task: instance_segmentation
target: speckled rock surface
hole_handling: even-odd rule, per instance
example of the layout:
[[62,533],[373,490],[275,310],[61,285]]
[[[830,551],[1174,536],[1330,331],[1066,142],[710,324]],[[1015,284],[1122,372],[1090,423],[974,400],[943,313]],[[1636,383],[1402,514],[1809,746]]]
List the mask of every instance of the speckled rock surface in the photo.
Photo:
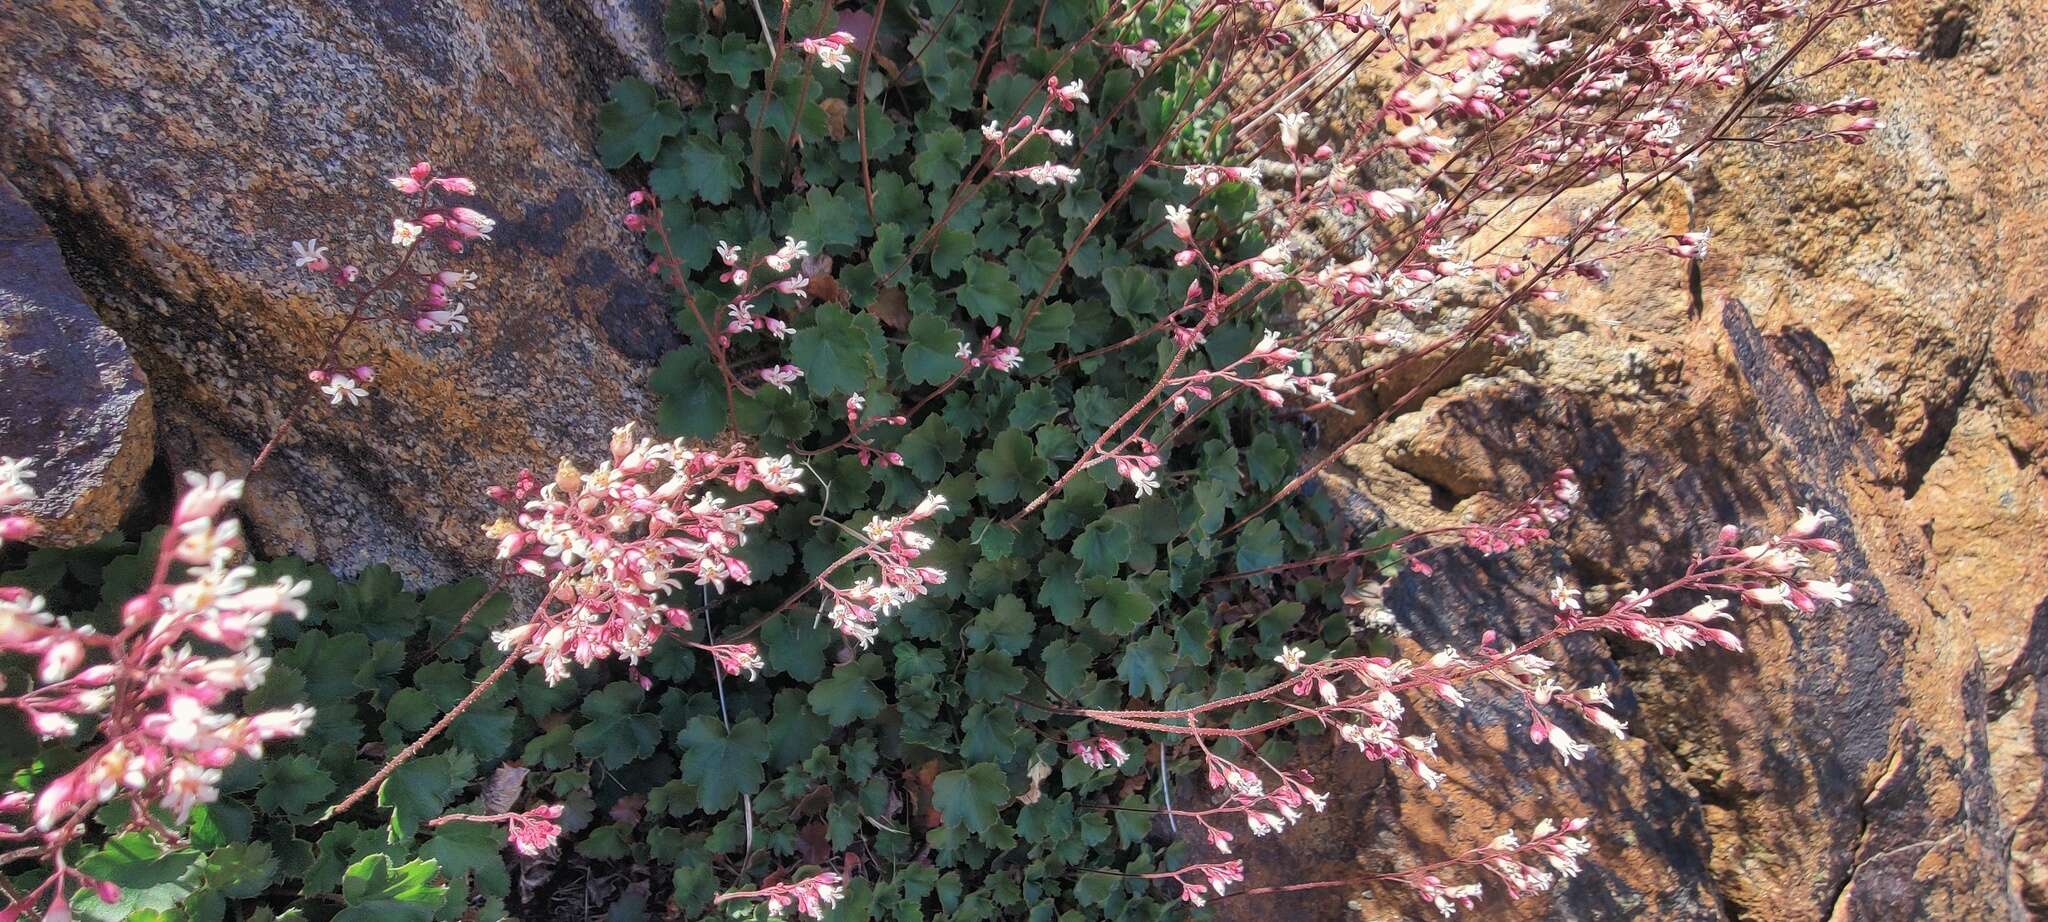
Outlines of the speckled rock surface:
[[[1887,127],[1867,145],[1726,152],[1630,220],[1649,232],[1711,227],[1715,246],[1695,285],[1683,263],[1645,260],[1546,314],[1516,318],[1536,336],[1530,349],[1458,369],[1436,394],[1351,451],[1329,484],[1366,518],[1422,528],[1480,515],[1521,498],[1561,464],[1581,471],[1588,499],[1554,557],[1503,560],[1398,579],[1386,598],[1418,647],[1471,642],[1488,626],[1512,637],[1534,634],[1541,604],[1528,598],[1554,570],[1611,593],[1673,574],[1721,521],[1783,526],[1803,503],[1844,514],[1839,574],[1860,586],[1856,605],[1801,618],[1745,616],[1746,653],[1667,657],[1621,642],[1573,647],[1565,667],[1581,679],[1612,679],[1634,739],[1600,742],[1596,765],[1567,769],[1509,734],[1524,727],[1514,713],[1480,705],[1458,715],[1418,714],[1444,736],[1481,741],[1452,753],[1453,780],[1434,793],[1360,769],[1340,752],[1323,760],[1334,787],[1365,786],[1343,815],[1322,818],[1305,851],[1279,840],[1254,860],[1304,862],[1282,878],[1342,878],[1439,858],[1550,814],[1594,817],[1598,870],[1551,895],[1487,907],[1490,917],[1565,919],[2015,919],[2048,913],[2048,711],[2048,347],[2048,224],[2039,162],[2048,68],[2025,50],[2041,8],[2030,0],[1901,0],[1843,28],[1845,40],[1874,30],[1923,51],[1922,60],[1812,82],[1801,94],[1827,98],[1852,89],[1884,101]],[[1421,918],[1428,908],[1342,889],[1294,898],[1297,918]],[[1226,900],[1227,919],[1270,918],[1265,903]]]
[[5,179],[0,179],[0,395],[5,395],[0,415],[0,455],[33,458],[39,497],[26,508],[42,525],[41,541],[64,544],[88,543],[113,528],[132,502],[154,454],[154,423],[147,383],[120,338],[103,324],[66,272],[58,247],[49,230]]
[[469,572],[489,551],[478,532],[489,506],[480,490],[528,465],[548,469],[559,455],[600,452],[610,426],[646,415],[643,374],[670,344],[671,329],[655,286],[641,274],[636,243],[615,221],[623,191],[592,153],[596,110],[613,78],[660,66],[646,3],[271,0],[240,2],[25,0],[0,18],[0,167],[57,232],[72,273],[148,373],[157,399],[164,455],[175,467],[240,470],[286,411],[290,396],[339,318],[317,282],[291,267],[287,241],[315,236],[372,271],[392,257],[384,238],[400,204],[381,178],[422,157],[472,176],[483,186],[479,207],[499,218],[495,240],[463,263],[485,277],[469,302],[476,324],[463,340],[422,339],[401,328],[380,327],[358,338],[349,358],[378,367],[373,393],[361,408],[316,408],[251,487],[247,513],[264,553],[302,552],[346,572],[387,561],[410,579],[431,581]]

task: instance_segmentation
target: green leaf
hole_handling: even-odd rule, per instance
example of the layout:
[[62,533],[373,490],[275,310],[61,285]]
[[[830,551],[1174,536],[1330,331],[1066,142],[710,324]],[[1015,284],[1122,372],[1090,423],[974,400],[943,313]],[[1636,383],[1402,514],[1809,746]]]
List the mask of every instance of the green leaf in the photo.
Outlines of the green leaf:
[[1132,695],[1149,695],[1154,698],[1163,698],[1169,689],[1169,674],[1176,662],[1174,641],[1163,631],[1155,628],[1140,641],[1127,645],[1117,675],[1125,680]]
[[114,837],[101,849],[79,860],[77,869],[95,878],[111,882],[123,888],[120,900],[112,905],[104,905],[96,898],[83,898],[91,891],[83,891],[71,905],[77,917],[94,922],[146,918],[145,913],[170,911],[190,900],[194,887],[191,874],[202,854],[189,848],[166,852],[147,833],[131,832]]
[[611,99],[599,111],[598,122],[600,131],[597,148],[604,165],[609,169],[617,169],[633,159],[653,161],[664,140],[679,133],[684,125],[682,113],[674,101],[663,97],[653,86],[639,79],[626,78],[614,87]]
[[912,318],[908,331],[910,341],[902,352],[905,375],[912,383],[932,385],[944,382],[962,369],[964,364],[957,354],[963,343],[958,333],[946,322],[934,316],[920,315]]
[[269,759],[262,763],[263,783],[257,787],[255,801],[257,808],[267,813],[278,813],[298,817],[320,802],[336,788],[335,782],[317,760],[307,755],[297,753]]
[[957,129],[949,128],[920,134],[917,141],[919,152],[911,165],[911,174],[920,184],[929,188],[950,189],[957,186],[970,157],[966,135]]
[[1048,685],[1067,693],[1079,688],[1092,678],[1090,668],[1095,658],[1095,652],[1078,638],[1061,638],[1046,645],[1040,654],[1045,666],[1045,680]]
[[1260,432],[1254,439],[1246,453],[1246,461],[1253,480],[1262,489],[1270,490],[1278,487],[1294,474],[1294,455],[1270,432]]
[[985,833],[999,821],[1001,808],[1011,797],[1006,777],[998,765],[982,762],[968,767],[939,774],[933,782],[933,805],[939,810],[944,823],[978,833]]
[[1006,696],[1016,694],[1024,689],[1028,678],[1014,663],[1010,655],[999,651],[983,651],[974,654],[967,662],[964,686],[969,695],[978,700],[992,703],[1004,700]]
[[808,694],[807,701],[813,710],[829,719],[834,727],[844,726],[856,720],[874,718],[880,714],[885,703],[883,693],[871,680],[879,674],[882,663],[878,657],[867,655],[853,663],[843,664],[834,669],[832,676],[816,684]]
[[1008,420],[1011,428],[1030,430],[1052,421],[1060,411],[1060,403],[1057,395],[1052,388],[1042,385],[1034,385],[1021,393],[1012,409]]
[[983,497],[994,503],[1002,503],[1021,498],[1025,491],[1034,489],[1046,482],[1050,474],[1050,465],[1039,456],[1029,437],[1021,430],[1009,429],[998,435],[992,446],[977,456],[975,469],[980,476],[979,489]]
[[1024,289],[1032,291],[1041,290],[1064,254],[1049,236],[1037,234],[1030,237],[1023,247],[1010,249],[1005,261],[1012,274]]
[[1276,519],[1266,518],[1253,523],[1238,532],[1235,561],[1238,571],[1249,571],[1277,565],[1284,560],[1284,537],[1280,523]]
[[1090,524],[1075,541],[1071,552],[1082,563],[1081,572],[1083,576],[1113,576],[1131,556],[1134,548],[1134,536],[1128,526],[1112,518],[1102,518]]
[[692,719],[677,739],[683,751],[680,774],[682,779],[697,787],[700,808],[706,812],[722,811],[737,803],[741,795],[758,793],[764,780],[764,768],[772,749],[766,726],[756,718],[736,723],[728,732],[716,717],[701,716]]
[[1047,538],[1059,539],[1085,523],[1093,523],[1103,515],[1107,508],[1105,501],[1107,489],[1102,482],[1091,476],[1082,476],[1070,480],[1060,493],[1046,504],[1041,528]]
[[714,205],[728,204],[732,199],[732,194],[744,185],[739,156],[721,146],[709,135],[698,135],[678,144],[669,144],[663,148],[649,177],[650,188],[667,203],[676,203],[692,198]]
[[507,843],[506,827],[498,823],[453,822],[438,827],[418,852],[422,858],[434,860],[451,879],[474,872],[480,890],[486,894],[503,897],[509,893],[509,873],[502,853]]
[[1005,594],[999,597],[991,608],[983,610],[967,628],[965,635],[968,645],[978,649],[996,649],[1011,655],[1020,654],[1029,647],[1033,628],[1032,616],[1022,600],[1014,595]]
[[446,897],[446,888],[431,883],[439,867],[433,860],[417,860],[393,867],[390,856],[377,852],[350,866],[342,883],[342,895],[347,908],[334,918],[339,922],[385,922],[392,919],[401,922],[428,922]]
[[391,824],[396,836],[407,837],[413,835],[422,823],[440,815],[450,802],[458,784],[446,755],[413,759],[403,764],[382,783],[378,790],[378,804],[392,810]]
[[1164,305],[1162,274],[1156,270],[1143,267],[1119,267],[1104,270],[1103,281],[1109,292],[1111,309],[1118,315],[1131,319],[1150,318],[1162,312]]
[[617,769],[634,760],[652,754],[660,738],[659,718],[654,714],[636,713],[644,694],[637,684],[625,681],[613,682],[585,699],[581,709],[587,721],[574,735],[574,744],[579,752],[599,760],[609,768]]
[[1100,593],[1100,597],[1090,606],[1088,616],[1090,625],[1110,637],[1126,637],[1150,619],[1155,609],[1154,600],[1146,593],[1134,588],[1127,582],[1115,580],[1098,580],[1090,583],[1089,588]]
[[676,349],[666,355],[658,368],[649,378],[649,389],[662,396],[657,427],[662,435],[707,439],[717,436],[726,426],[728,410],[724,379],[713,361],[702,347],[691,345]]
[[960,305],[983,323],[998,324],[1011,317],[1022,303],[1021,290],[1003,265],[984,259],[974,259],[966,263],[967,279],[965,285],[956,292]]
[[874,176],[873,183],[876,220],[881,223],[895,223],[907,228],[924,226],[930,218],[930,212],[915,187],[905,182],[901,175],[893,172],[885,172]]
[[752,77],[768,63],[767,49],[759,42],[743,34],[734,32],[717,41],[706,40],[703,49],[710,71],[728,78],[733,84],[744,87],[752,83]]
[[975,236],[970,232],[947,227],[937,231],[930,258],[932,271],[939,277],[949,276],[963,268],[975,249]]
[[904,460],[904,466],[924,482],[936,481],[943,476],[949,464],[959,459],[964,453],[964,441],[960,431],[947,422],[941,415],[934,414],[928,416],[899,441],[897,450]]
[[871,378],[885,370],[877,361],[886,344],[878,322],[871,314],[856,318],[837,304],[826,304],[813,311],[813,325],[793,333],[789,354],[805,372],[807,381],[813,392],[825,396],[858,394],[866,389]]

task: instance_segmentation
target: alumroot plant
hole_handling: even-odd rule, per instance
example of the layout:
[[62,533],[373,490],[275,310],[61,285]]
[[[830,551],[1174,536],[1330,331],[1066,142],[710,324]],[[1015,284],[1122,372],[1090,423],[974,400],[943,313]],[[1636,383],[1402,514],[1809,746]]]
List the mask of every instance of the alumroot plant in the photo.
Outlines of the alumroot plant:
[[[23,791],[0,798],[0,810],[27,820],[0,824],[0,842],[15,842],[0,864],[32,857],[50,873],[27,893],[8,892],[0,920],[39,910],[44,920],[68,919],[71,887],[87,886],[108,904],[120,899],[120,888],[71,866],[70,854],[98,807],[119,801],[127,808],[120,826],[174,841],[194,808],[217,799],[223,770],[240,758],[261,758],[266,742],[305,734],[314,710],[302,705],[244,715],[236,712],[239,695],[262,686],[271,661],[260,648],[274,616],[304,617],[307,582],[286,578],[270,584],[253,583],[255,568],[235,563],[243,548],[241,525],[227,513],[242,496],[244,480],[187,472],[146,588],[120,606],[118,624],[108,633],[47,612],[43,598],[18,587],[0,587],[0,652],[35,658],[32,686],[7,691],[0,704],[19,711],[42,740],[88,744],[78,766],[46,780],[39,791]],[[404,323],[422,333],[461,332],[470,321],[458,294],[476,287],[475,273],[427,264],[429,249],[455,255],[488,238],[496,221],[475,209],[441,200],[477,194],[473,180],[440,174],[423,161],[388,182],[413,201],[405,217],[392,219],[390,243],[401,251],[393,266],[372,282],[357,265],[334,260],[315,238],[290,243],[293,264],[328,280],[347,308],[306,378],[332,405],[357,404],[366,396],[375,371],[368,365],[343,366],[349,334],[365,323]],[[0,543],[34,539],[39,527],[14,510],[35,497],[31,459],[0,458]],[[312,399],[301,391],[252,463],[251,474],[264,465]]]
[[[241,714],[237,695],[262,685],[271,661],[259,647],[273,617],[304,617],[307,582],[289,579],[256,584],[253,568],[236,563],[242,540],[239,522],[225,513],[244,485],[221,475],[189,475],[159,546],[147,587],[119,608],[118,621],[109,633],[50,614],[43,598],[18,587],[0,587],[0,653],[31,658],[35,665],[29,685],[0,689],[0,705],[19,711],[39,738],[82,746],[82,760],[40,786],[0,797],[0,864],[33,859],[50,873],[26,893],[9,892],[0,919],[12,920],[38,907],[44,920],[69,919],[72,888],[87,888],[108,904],[120,899],[120,888],[72,866],[70,850],[101,806],[118,802],[126,808],[122,827],[174,839],[194,808],[217,799],[223,770],[241,758],[259,758],[267,743],[304,734],[314,713],[303,705]],[[34,521],[9,511],[35,498],[28,460],[0,457],[0,535],[7,541],[31,540],[38,533]]]
[[[1833,52],[1833,30],[1872,5],[1860,0],[1629,0],[1570,30],[1541,2],[1396,2],[1322,13],[1273,2],[1115,3],[1046,46],[1037,37],[1058,4],[1043,4],[1026,52],[1008,34],[986,37],[974,74],[992,74],[978,94],[931,93],[979,125],[979,155],[940,117],[919,118],[909,173],[929,193],[900,196],[902,176],[874,172],[869,66],[886,49],[881,9],[850,32],[786,7],[773,28],[762,98],[776,98],[787,49],[798,51],[803,97],[814,65],[853,77],[841,150],[859,171],[832,194],[830,160],[800,159],[820,173],[788,176],[796,234],[820,243],[791,295],[818,295],[757,323],[758,265],[780,273],[812,250],[794,239],[756,263],[719,239],[717,281],[695,278],[683,211],[714,222],[739,184],[676,175],[665,137],[628,137],[656,170],[628,225],[649,231],[657,270],[681,290],[705,361],[681,381],[722,381],[726,412],[691,412],[700,435],[740,426],[810,462],[854,452],[859,479],[822,473],[823,488],[928,490],[974,450],[957,443],[988,430],[948,513],[971,517],[966,598],[994,604],[972,623],[969,700],[997,687],[1087,771],[1113,773],[1158,739],[1162,766],[1196,766],[1215,803],[1174,808],[1169,778],[1156,785],[1161,812],[1183,833],[1225,853],[1241,830],[1274,835],[1326,801],[1307,772],[1259,756],[1305,720],[1431,786],[1442,779],[1434,738],[1412,733],[1417,698],[1455,707],[1481,692],[1521,703],[1529,739],[1570,763],[1588,755],[1590,731],[1626,732],[1603,687],[1568,688],[1550,660],[1555,641],[1583,633],[1624,637],[1673,655],[1699,645],[1742,649],[1728,626],[1734,601],[1801,614],[1852,600],[1848,586],[1806,574],[1807,555],[1833,552],[1824,511],[1752,544],[1731,526],[1676,579],[1587,612],[1575,585],[1550,585],[1553,627],[1521,642],[1490,633],[1414,660],[1343,651],[1326,631],[1277,631],[1260,684],[1202,698],[1160,662],[1213,664],[1201,641],[1271,596],[1369,598],[1362,562],[1430,577],[1444,548],[1506,554],[1546,540],[1578,502],[1575,472],[1561,470],[1531,499],[1490,519],[1286,558],[1312,532],[1300,493],[1322,468],[1442,382],[1458,356],[1528,343],[1516,322],[1641,259],[1707,257],[1709,229],[1642,237],[1627,220],[1639,204],[1723,143],[1863,142],[1882,128],[1867,97],[1794,103],[1799,81],[1852,63],[1912,57],[1876,38]],[[802,589],[730,638],[748,637],[811,594],[847,642],[833,688],[867,688],[883,671],[863,649],[889,649],[916,698],[930,637],[900,615],[962,583],[930,579],[919,555],[944,556],[947,525],[903,532],[907,518],[881,518]],[[1368,878],[1248,889],[1402,884],[1445,913],[1478,901],[1481,883],[1439,877],[1474,868],[1520,896],[1578,871],[1588,822],[1571,819],[1426,867]],[[1239,431],[1355,408],[1369,392],[1379,412],[1304,465],[1247,464],[1263,491],[1238,505]],[[943,817],[989,833],[981,769],[1025,764],[970,734],[974,763],[939,775]],[[1197,905],[1244,878],[1240,863],[1196,863],[1171,871],[1099,871],[1123,881],[1172,881]],[[985,261],[976,224],[998,207],[1064,233]],[[1061,685],[1089,681],[1103,639],[1122,652],[1115,684],[1095,697],[1178,699],[1175,707],[1071,702]],[[1010,589],[1017,555],[1044,555],[1041,624]],[[1127,112],[1162,128],[1149,148],[1101,148]],[[1035,638],[1043,673],[992,679],[974,666],[1011,666]],[[1330,100],[1363,71],[1383,86],[1342,112]],[[906,39],[913,65],[947,30],[939,22]],[[736,323],[716,331],[697,304],[712,292]],[[1163,251],[1171,269],[1115,260],[1119,250]],[[880,574],[845,587],[830,577],[860,560]],[[804,148],[801,97],[779,135]],[[1019,377],[1015,385],[969,375],[981,360]],[[1021,614],[1016,650],[988,641]],[[779,177],[756,167],[751,190],[760,202]],[[1232,549],[1236,570],[1219,574],[1199,564]],[[1165,498],[1184,509],[1151,537]],[[1042,803],[1034,753],[1026,806]],[[794,346],[732,339],[760,329]],[[1059,223],[1025,197],[1057,198]],[[988,834],[989,856],[1019,854]],[[734,104],[767,107],[738,87]],[[701,404],[678,386],[675,408]]]
[[[388,180],[389,186],[408,198],[406,216],[391,219],[389,243],[400,251],[390,268],[372,278],[357,264],[331,257],[316,238],[292,242],[293,265],[320,276],[331,285],[345,312],[305,375],[313,388],[333,405],[357,405],[367,397],[376,372],[372,365],[347,363],[348,337],[366,324],[380,323],[411,326],[421,335],[463,333],[472,321],[463,294],[478,287],[478,274],[453,267],[452,259],[479,242],[488,242],[497,221],[477,209],[449,202],[478,194],[478,184],[466,177],[442,175],[424,160]],[[259,470],[293,429],[310,400],[303,392],[295,397],[269,440],[260,449],[250,469]]]
[[[621,792],[606,850],[665,849],[678,910],[803,915],[925,915],[928,896],[955,918],[1155,916],[1243,894],[1335,887],[1403,887],[1444,913],[1477,904],[1489,879],[1514,898],[1579,872],[1589,821],[1546,822],[1434,863],[1348,880],[1267,883],[1230,852],[1243,835],[1277,835],[1328,800],[1290,746],[1290,731],[1312,724],[1428,786],[1443,778],[1436,745],[1413,712],[1487,695],[1518,703],[1525,735],[1567,766],[1625,728],[1603,686],[1569,687],[1551,660],[1564,637],[1602,634],[1671,652],[1743,646],[1728,627],[1737,603],[1797,616],[1854,601],[1851,587],[1812,574],[1810,559],[1834,552],[1821,510],[1754,541],[1731,525],[1674,580],[1591,607],[1562,579],[1548,586],[1549,626],[1530,638],[1481,637],[1403,658],[1358,635],[1394,619],[1370,610],[1381,578],[1436,573],[1451,548],[1505,555],[1550,540],[1578,506],[1578,474],[1562,469],[1511,510],[1434,530],[1358,537],[1305,485],[1442,379],[1457,356],[1524,343],[1513,322],[1638,259],[1706,257],[1707,230],[1635,239],[1630,211],[1719,143],[1864,142],[1880,129],[1867,98],[1795,103],[1784,78],[1908,56],[1874,41],[1829,53],[1831,28],[1869,6],[1859,0],[1630,0],[1569,35],[1543,3],[1485,2],[1447,10],[1414,0],[1317,13],[1269,2],[1045,3],[1036,10],[957,3],[934,22],[884,5],[861,17],[802,2],[752,21],[695,4],[672,4],[671,57],[707,94],[689,115],[645,84],[623,83],[598,145],[610,166],[647,161],[650,189],[629,199],[625,226],[643,234],[689,341],[654,374],[661,438],[622,425],[595,466],[571,462],[494,487],[495,589],[532,579],[536,606],[491,632],[500,660],[378,747],[328,746],[379,767],[316,821],[332,825],[374,792],[393,810],[389,850],[422,825],[453,836],[487,833],[534,857],[584,819],[562,803],[443,812],[468,760],[448,741],[520,662],[537,668],[538,710],[561,709],[583,677],[624,675],[580,709],[609,721],[532,740],[532,762],[603,764],[614,787],[661,774],[661,817],[698,825],[628,836],[656,791]],[[265,674],[258,643],[269,618],[302,614],[302,583],[251,586],[226,509],[241,485],[218,476],[190,481],[147,586],[109,634],[69,624],[22,590],[0,590],[0,648],[34,662],[35,684],[3,691],[40,734],[90,740],[85,761],[0,804],[23,818],[0,834],[49,872],[4,912],[62,918],[84,877],[67,856],[98,806],[127,801],[125,822],[166,838],[232,762],[308,728],[306,709],[236,710]],[[421,163],[390,181],[411,203],[390,225],[397,261],[374,282],[312,240],[293,244],[294,260],[336,285],[347,311],[251,471],[259,471],[309,403],[374,400],[375,369],[349,363],[348,334],[369,322],[460,332],[474,276],[445,265],[496,227],[464,202],[477,185]],[[658,714],[630,714],[627,699],[690,674],[675,658],[711,664],[709,689],[664,688]],[[1319,446],[1308,420],[1370,404],[1377,414]],[[31,496],[25,463],[0,458],[0,507]],[[1362,70],[1383,90],[1343,113],[1330,99]],[[590,799],[591,774],[564,770],[554,793]],[[0,516],[0,541],[29,538],[32,522]]]
[[[1276,659],[1289,676],[1271,686],[1185,708],[1162,710],[1052,709],[1061,713],[1127,729],[1187,737],[1204,758],[1207,785],[1226,798],[1217,808],[1161,811],[1196,822],[1211,846],[1227,854],[1235,836],[1215,822],[1218,817],[1239,818],[1255,836],[1279,832],[1301,817],[1303,805],[1321,811],[1325,797],[1311,789],[1305,773],[1281,770],[1257,758],[1248,766],[1219,755],[1209,747],[1213,740],[1255,740],[1293,723],[1312,721],[1332,730],[1367,758],[1395,765],[1433,788],[1444,776],[1435,766],[1436,738],[1403,735],[1402,724],[1419,696],[1456,709],[1483,685],[1520,702],[1527,713],[1529,741],[1550,746],[1565,763],[1585,757],[1591,749],[1555,721],[1561,714],[1623,739],[1627,726],[1612,715],[1605,686],[1569,688],[1561,684],[1544,650],[1572,634],[1607,633],[1648,644],[1667,655],[1709,644],[1740,653],[1741,640],[1717,625],[1731,620],[1729,595],[1753,605],[1811,612],[1818,605],[1852,602],[1852,587],[1807,575],[1808,553],[1833,553],[1839,545],[1816,532],[1834,517],[1823,511],[1802,510],[1802,518],[1786,531],[1745,546],[1736,527],[1724,527],[1712,553],[1696,557],[1681,577],[1653,589],[1629,591],[1597,614],[1584,611],[1579,590],[1557,579],[1548,594],[1556,624],[1523,644],[1505,643],[1489,630],[1471,651],[1445,647],[1421,663],[1375,655],[1313,660],[1289,646]],[[1280,716],[1252,722],[1235,718],[1259,704],[1279,704]],[[1530,876],[1509,894],[1548,888],[1549,877]],[[1568,875],[1578,870],[1575,863],[1558,869]]]

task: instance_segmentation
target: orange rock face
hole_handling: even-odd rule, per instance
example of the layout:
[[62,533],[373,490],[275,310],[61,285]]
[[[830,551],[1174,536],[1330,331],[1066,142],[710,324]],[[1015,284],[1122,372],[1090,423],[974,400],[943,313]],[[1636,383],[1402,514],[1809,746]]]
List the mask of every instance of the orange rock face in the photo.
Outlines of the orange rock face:
[[[1612,681],[1633,738],[1600,742],[1594,765],[1566,767],[1523,741],[1517,711],[1480,701],[1462,713],[1417,715],[1445,741],[1453,779],[1434,792],[1360,768],[1340,750],[1315,758],[1334,786],[1367,791],[1293,838],[1255,844],[1253,884],[1352,876],[1437,859],[1548,815],[1593,817],[1598,869],[1547,896],[1489,907],[1495,918],[2012,919],[2048,911],[2048,711],[2048,333],[2043,107],[2048,68],[2026,50],[2038,8],[2019,0],[1901,1],[1841,27],[1845,41],[1874,30],[1922,51],[1921,60],[1807,80],[1800,94],[1829,98],[1852,90],[1879,98],[1887,126],[1868,145],[1726,150],[1631,221],[1647,229],[1712,228],[1715,242],[1695,288],[1683,263],[1640,261],[1546,314],[1522,318],[1535,345],[1461,374],[1351,452],[1328,483],[1366,519],[1426,528],[1513,504],[1560,466],[1575,466],[1587,483],[1584,511],[1551,557],[1478,560],[1396,580],[1385,595],[1416,649],[1472,642],[1489,626],[1512,638],[1540,630],[1540,588],[1555,571],[1614,593],[1670,574],[1724,522],[1784,526],[1804,504],[1844,514],[1838,575],[1859,585],[1857,604],[1800,618],[1744,616],[1745,655],[1698,652],[1670,659],[1619,641],[1571,648],[1567,669],[1582,681]],[[1392,893],[1341,889],[1289,897],[1292,918],[1417,918],[1434,912]],[[1226,901],[1227,918],[1270,917],[1270,903]]]

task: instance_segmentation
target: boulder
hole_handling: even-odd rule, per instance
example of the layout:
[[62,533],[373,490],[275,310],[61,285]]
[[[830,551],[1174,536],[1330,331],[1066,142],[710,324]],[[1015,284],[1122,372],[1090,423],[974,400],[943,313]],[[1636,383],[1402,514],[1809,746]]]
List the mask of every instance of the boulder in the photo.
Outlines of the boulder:
[[595,157],[596,110],[617,76],[663,76],[650,2],[635,0],[374,3],[327,0],[132,3],[25,0],[0,19],[0,167],[62,241],[69,267],[109,326],[125,340],[152,382],[165,458],[177,468],[242,471],[306,390],[301,385],[342,316],[325,282],[293,267],[288,243],[313,237],[372,274],[390,264],[389,223],[405,206],[383,180],[422,158],[478,181],[477,207],[499,219],[494,238],[459,262],[483,277],[468,302],[474,325],[463,337],[423,336],[400,324],[365,324],[350,340],[343,361],[378,369],[361,407],[312,406],[252,484],[244,511],[263,554],[309,554],[345,573],[385,562],[416,583],[470,574],[488,558],[486,488],[528,466],[550,470],[559,456],[601,454],[610,427],[649,415],[642,380],[673,340],[660,288],[646,273],[636,238],[618,225],[625,191]]
[[0,455],[35,459],[33,484],[41,494],[26,509],[43,526],[40,541],[66,545],[90,542],[113,528],[134,500],[154,454],[154,421],[146,380],[121,339],[101,322],[69,275],[51,231],[5,179],[0,179],[0,390],[8,404],[0,416]]

